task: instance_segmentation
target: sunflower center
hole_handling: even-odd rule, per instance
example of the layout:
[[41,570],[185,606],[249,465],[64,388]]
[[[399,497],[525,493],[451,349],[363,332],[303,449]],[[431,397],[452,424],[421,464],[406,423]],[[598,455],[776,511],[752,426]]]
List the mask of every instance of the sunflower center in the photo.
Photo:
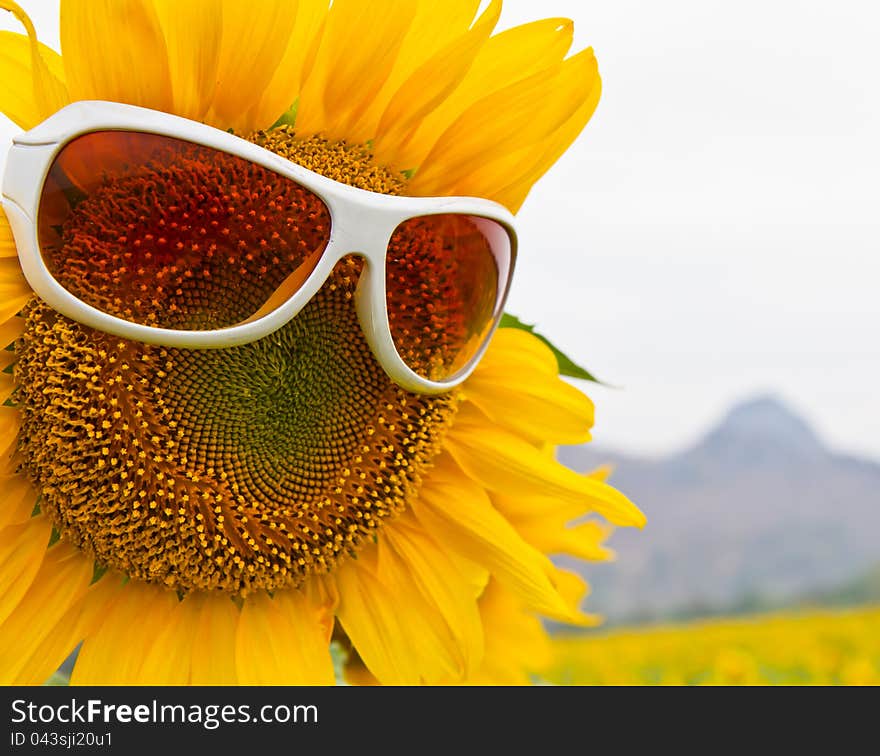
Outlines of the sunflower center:
[[[171,349],[120,339],[71,321],[34,298],[25,310],[25,332],[17,344],[16,397],[23,419],[18,443],[25,470],[41,492],[41,508],[50,514],[61,536],[93,555],[99,565],[115,568],[138,580],[162,583],[178,590],[220,590],[238,594],[297,585],[310,575],[329,571],[339,558],[353,552],[386,519],[401,511],[417,492],[421,474],[434,458],[457,404],[455,394],[427,397],[408,393],[390,381],[373,356],[363,336],[353,303],[361,266],[357,259],[345,258],[301,313],[278,331],[252,344],[219,350]],[[61,237],[111,272],[126,264],[123,245],[105,230],[110,215],[144,245],[147,234],[136,233],[155,203],[163,201],[162,218],[176,229],[184,228],[197,208],[186,182],[176,185],[173,198],[142,194],[136,203],[121,202],[117,192],[96,193],[67,218]],[[331,178],[374,191],[400,193],[404,181],[374,163],[365,150],[319,139],[296,140],[288,128],[254,135],[252,140]],[[260,197],[235,186],[238,205],[226,218],[238,247],[264,247],[275,218],[262,206],[263,223],[253,223],[253,205]],[[219,266],[211,270],[211,284],[236,297],[241,268]],[[175,318],[186,320],[193,297],[177,300]],[[228,202],[230,187],[200,187],[199,203],[212,188]],[[185,237],[175,239],[182,249],[193,242]]]

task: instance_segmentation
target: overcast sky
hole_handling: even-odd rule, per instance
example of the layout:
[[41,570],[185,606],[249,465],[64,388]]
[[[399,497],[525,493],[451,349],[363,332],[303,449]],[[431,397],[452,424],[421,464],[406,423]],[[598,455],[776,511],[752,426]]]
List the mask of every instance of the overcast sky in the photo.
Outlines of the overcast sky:
[[[733,402],[757,392],[776,392],[805,415],[834,447],[880,457],[880,197],[880,86],[879,5],[868,0],[763,0],[610,0],[506,0],[502,23],[507,26],[540,17],[563,15],[575,19],[577,44],[595,48],[604,82],[602,102],[582,137],[533,191],[520,214],[522,252],[508,310],[539,327],[577,360],[621,389],[588,388],[597,405],[596,442],[634,452],[663,453],[691,442]],[[44,41],[57,47],[57,1],[22,2],[31,12]],[[0,145],[7,143],[15,129],[0,122]],[[0,14],[0,28],[17,28],[4,14]]]

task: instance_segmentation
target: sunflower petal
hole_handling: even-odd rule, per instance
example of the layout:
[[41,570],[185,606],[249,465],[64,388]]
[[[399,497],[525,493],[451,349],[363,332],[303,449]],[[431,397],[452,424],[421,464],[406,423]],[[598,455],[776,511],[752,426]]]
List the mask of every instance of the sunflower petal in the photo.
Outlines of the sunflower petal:
[[335,574],[340,600],[337,615],[344,629],[364,663],[381,684],[391,685],[430,683],[458,679],[461,671],[460,651],[443,618],[435,606],[426,601],[408,566],[381,538],[375,546],[359,552],[358,560],[350,560],[338,568]]
[[[518,173],[507,173],[508,178],[516,176],[509,184],[493,195],[496,201],[517,212],[534,184],[552,167],[582,131],[592,116],[598,104],[601,93],[601,81],[596,72],[594,85],[590,90],[588,95],[572,116],[546,140],[536,148],[529,148],[529,154],[521,161],[521,165],[528,167]],[[500,169],[496,168],[495,173],[499,175]]]
[[479,0],[445,0],[441,3],[419,1],[415,16],[403,41],[396,63],[380,91],[372,98],[357,125],[351,128],[359,141],[374,139],[381,118],[390,101],[407,79],[438,52],[446,48],[459,38],[466,35],[480,6]]
[[17,473],[0,474],[0,488],[3,492],[3,500],[0,506],[0,530],[10,525],[20,525],[30,519],[38,498],[37,492],[31,485],[26,476]]
[[449,433],[446,446],[456,461],[469,476],[483,484],[487,489],[501,493],[549,495],[569,501],[581,501],[585,512],[595,511],[614,524],[643,527],[646,519],[639,509],[622,494],[601,481],[575,473],[541,452],[526,441],[502,429],[490,428],[476,416],[468,417],[469,409],[466,404],[459,412],[456,423]]
[[233,128],[237,133],[247,134],[257,129],[269,127],[281,112],[263,112],[257,107],[287,49],[293,31],[297,13],[296,4],[285,0],[255,0],[249,3],[238,0],[222,0],[223,29],[217,72],[216,90],[208,121],[219,128]]
[[11,228],[2,207],[0,207],[0,259],[13,258],[17,257],[17,249]]
[[19,312],[30,297],[32,292],[22,273],[17,258],[0,258],[0,323],[4,323]]
[[[0,635],[4,640],[0,647],[0,684],[39,684],[45,682],[75,647],[74,641],[54,654],[43,653],[39,659],[32,659],[48,636],[52,633],[74,605],[78,604],[87,590],[93,574],[93,563],[70,544],[58,543],[47,551],[45,559],[28,590],[13,612],[0,627]],[[29,674],[22,679],[21,674],[26,667],[30,667]]]
[[[581,518],[586,514],[583,500],[579,498],[569,500],[554,496],[543,491],[526,493],[522,491],[511,493],[492,492],[491,498],[494,505],[506,518],[515,523],[528,520],[533,517],[540,519],[544,518],[557,522],[569,522]],[[600,482],[607,482],[607,468],[599,468],[584,475]]]
[[567,554],[583,560],[592,561],[607,561],[613,559],[615,553],[602,544],[609,534],[609,527],[595,521],[582,522],[575,525],[568,525],[562,520],[545,517],[535,516],[525,519],[512,521],[513,526],[527,541],[546,554]]
[[335,612],[338,605],[339,599],[335,584],[329,578],[323,577],[307,581],[302,589],[306,596],[309,604],[314,607],[318,618],[319,624],[323,632],[325,643],[330,644],[335,626]]
[[24,320],[20,318],[11,318],[4,323],[0,324],[0,349],[5,349],[16,341],[21,335],[24,329]]
[[169,70],[173,100],[173,112],[178,115],[195,120],[203,119],[214,97],[217,81],[217,72],[223,26],[222,0],[188,0],[184,3],[177,0],[153,0],[167,49]]
[[[477,367],[477,371],[492,370],[496,371],[528,369],[538,370],[554,377],[559,375],[558,361],[548,345],[529,332],[518,328],[501,328],[493,335],[489,348]],[[509,379],[517,376],[507,375]]]
[[597,77],[586,76],[584,71],[596,66],[592,50],[588,49],[560,63],[549,67],[486,96],[465,110],[442,134],[419,168],[410,186],[412,192],[418,194],[477,194],[490,198],[510,182],[510,176],[499,174],[491,168],[493,162],[530,145],[539,145],[548,138],[575,113],[594,85]]
[[[7,378],[11,381],[11,376],[8,372],[4,372],[15,360],[15,355],[14,351],[7,348],[0,348],[0,380]],[[1,331],[6,324],[3,324],[0,328]],[[10,321],[14,324],[15,318]]]
[[13,612],[33,581],[45,557],[52,528],[51,523],[46,517],[32,517],[25,523],[9,526],[0,531],[0,623],[4,622]]
[[[18,257],[0,257],[0,290],[6,294],[6,298],[16,298],[24,296],[30,296],[31,290],[18,262]],[[5,302],[0,307],[0,314],[10,311]],[[4,322],[8,319],[0,315],[0,322]]]
[[116,597],[121,587],[121,581],[116,578],[106,577],[91,585],[78,600],[70,602],[70,606],[58,622],[41,624],[39,632],[42,636],[34,651],[24,663],[18,673],[16,684],[43,684],[84,638],[92,632]]
[[71,100],[94,99],[121,102],[171,112],[174,105],[167,50],[158,15],[151,0],[61,0],[60,37],[67,82]]
[[382,162],[393,164],[402,169],[410,169],[417,165],[424,153],[416,143],[414,150],[409,147],[413,136],[424,118],[446,98],[459,84],[467,73],[497,23],[501,8],[501,0],[494,0],[469,30],[434,54],[414,71],[394,94],[382,115],[375,136],[375,155]]
[[554,565],[552,569],[552,580],[570,608],[570,615],[566,623],[582,627],[594,627],[601,623],[602,619],[599,615],[585,613],[580,609],[590,590],[589,585],[581,576],[569,570],[560,569]]
[[477,604],[477,600],[483,587],[468,583],[467,576],[460,573],[455,563],[408,512],[386,528],[383,536],[407,564],[423,595],[434,604],[446,621],[463,656],[460,676],[467,676],[473,673],[482,660],[483,648],[483,631]]
[[[541,441],[556,444],[575,444],[590,441],[590,429],[593,424],[593,404],[584,394],[557,377],[545,376],[528,369],[519,373],[506,372],[507,380],[500,380],[489,371],[474,374],[468,381],[465,388],[465,396],[493,422],[535,442]],[[516,406],[518,411],[511,413],[510,408]]]
[[406,151],[410,166],[417,166],[422,162],[445,130],[462,113],[485,96],[561,62],[572,43],[573,23],[568,19],[550,18],[519,26],[491,37],[478,48],[476,56],[457,87],[417,124],[418,128],[402,140],[408,142]]
[[331,685],[334,681],[334,672],[319,609],[313,605],[301,590],[283,590],[270,597],[262,592],[248,597],[244,602],[236,636],[235,655],[238,681],[243,685]]
[[470,681],[475,684],[502,685],[528,685],[531,681],[527,672],[540,672],[552,661],[552,651],[549,638],[539,619],[524,608],[516,596],[494,579],[489,584],[480,601],[481,615],[486,632],[486,651],[482,668]]
[[412,0],[386,0],[379,13],[374,5],[357,0],[336,0],[330,10],[314,66],[302,88],[297,113],[297,132],[305,135],[320,132],[329,138],[357,141],[370,136],[354,133],[352,129],[384,84],[392,69],[404,39],[416,13],[417,3]]
[[[174,603],[167,619],[154,639],[133,682],[142,685],[189,685],[191,680],[191,663],[196,631],[199,624],[201,609],[201,596],[185,598]],[[231,649],[226,649],[227,656]]]
[[235,638],[240,615],[239,609],[231,599],[225,596],[208,596],[201,601],[201,611],[193,635],[191,666],[191,684],[196,685],[229,685],[237,683],[235,663]]
[[324,26],[328,12],[328,0],[299,0],[296,13],[296,20],[285,51],[268,85],[263,92],[260,100],[253,108],[251,118],[258,128],[264,128],[275,123],[280,116],[294,105],[299,94],[303,82],[309,75],[322,39]]
[[0,31],[0,78],[3,82],[4,91],[0,99],[0,110],[21,127],[29,129],[69,102],[61,57],[52,49],[38,42],[36,32],[29,18],[19,5],[11,0],[0,0],[0,8],[12,12],[25,28],[27,36]]
[[431,474],[430,484],[424,486],[419,500],[413,503],[412,509],[424,527],[450,548],[483,565],[499,580],[507,585],[535,610],[551,616],[565,616],[567,609],[547,576],[551,564],[547,558],[524,540],[507,520],[494,509],[484,489],[458,471],[448,457],[439,459]]
[[14,453],[14,448],[20,424],[20,418],[18,410],[13,407],[0,405],[0,471],[5,472],[11,471],[9,466],[12,461],[11,457]]
[[128,581],[121,589],[115,599],[108,604],[99,625],[85,638],[71,676],[71,685],[132,685],[141,682],[144,662],[157,640],[167,628],[178,598],[174,592],[155,586]]

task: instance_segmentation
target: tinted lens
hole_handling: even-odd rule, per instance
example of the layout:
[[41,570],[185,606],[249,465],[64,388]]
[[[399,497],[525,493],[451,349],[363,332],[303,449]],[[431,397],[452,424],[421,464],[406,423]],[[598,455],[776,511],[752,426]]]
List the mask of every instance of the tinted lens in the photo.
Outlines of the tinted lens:
[[455,214],[443,214],[410,219],[398,226],[391,239],[386,262],[387,303],[391,332],[397,351],[408,366],[420,376],[436,381],[447,380],[468,364],[483,344],[498,314],[499,285],[505,288],[511,261],[511,247],[509,234],[500,224],[487,219]]
[[226,327],[268,314],[296,292],[314,269],[330,237],[330,211],[317,196],[295,182],[248,161],[214,149],[171,138],[148,134],[116,131],[87,134],[68,143],[56,157],[43,188],[38,221],[41,253],[54,278],[79,299],[105,312],[136,323],[181,330],[206,330]]

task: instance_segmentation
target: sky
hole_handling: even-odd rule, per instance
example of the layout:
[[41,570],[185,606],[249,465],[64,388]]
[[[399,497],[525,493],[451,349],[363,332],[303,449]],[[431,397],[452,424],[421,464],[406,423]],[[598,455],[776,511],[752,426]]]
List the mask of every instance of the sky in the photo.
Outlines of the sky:
[[[867,0],[814,1],[626,0],[505,0],[501,28],[552,15],[575,19],[575,48],[594,47],[603,79],[603,96],[591,123],[554,168],[537,184],[519,214],[520,257],[507,309],[538,329],[615,389],[581,384],[596,402],[596,444],[646,455],[664,454],[692,443],[735,402],[758,393],[776,393],[812,423],[833,448],[880,459],[880,208],[877,185],[880,174],[880,47],[876,43],[880,6]],[[44,41],[58,48],[57,1],[23,2]],[[15,126],[0,119],[0,171]],[[10,15],[0,13],[0,28],[19,29]]]

